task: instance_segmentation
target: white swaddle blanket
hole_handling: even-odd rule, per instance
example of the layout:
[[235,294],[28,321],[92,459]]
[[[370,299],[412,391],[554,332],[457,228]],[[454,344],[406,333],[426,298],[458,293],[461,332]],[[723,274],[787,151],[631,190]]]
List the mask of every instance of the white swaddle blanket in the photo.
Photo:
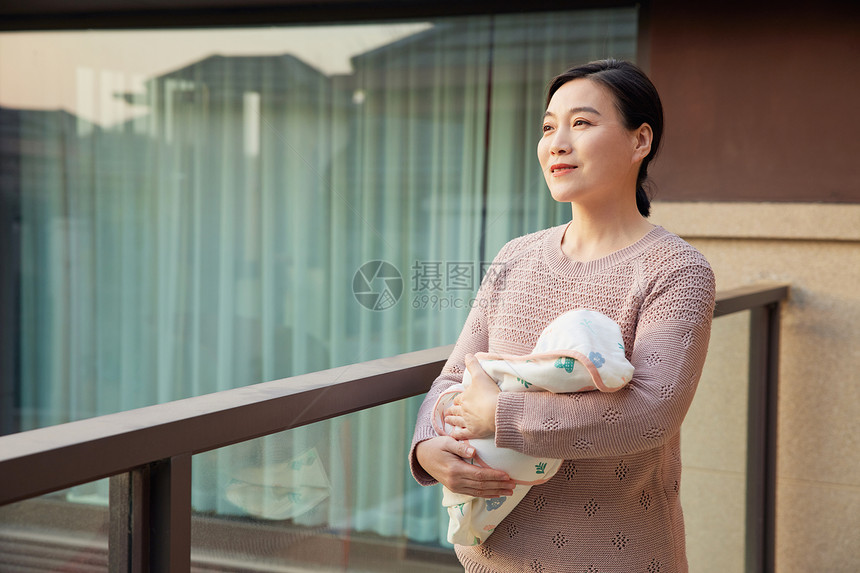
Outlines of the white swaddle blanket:
[[[626,358],[620,328],[614,321],[597,311],[578,309],[564,313],[551,322],[541,334],[532,353],[522,356],[481,353],[475,355],[483,369],[498,385],[501,391],[546,391],[561,393],[592,391],[612,392],[623,388],[632,378],[634,368]],[[476,545],[482,543],[522,499],[533,485],[547,482],[558,470],[564,460],[531,456],[510,449],[496,447],[494,437],[468,440],[476,452],[472,463],[505,471],[517,483],[512,496],[489,499],[454,493],[443,487],[443,502],[449,513],[448,541],[459,545]],[[434,406],[433,425],[438,435],[446,435],[453,429],[444,422],[444,412],[471,382],[471,374],[466,370],[462,384],[455,384],[442,393]]]

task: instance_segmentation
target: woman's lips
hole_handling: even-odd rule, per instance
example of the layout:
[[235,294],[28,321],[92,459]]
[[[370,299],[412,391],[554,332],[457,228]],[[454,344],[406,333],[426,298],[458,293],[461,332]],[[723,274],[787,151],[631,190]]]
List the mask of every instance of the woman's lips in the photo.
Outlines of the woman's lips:
[[560,176],[571,172],[577,168],[577,166],[568,164],[555,164],[550,167],[550,171],[553,176]]

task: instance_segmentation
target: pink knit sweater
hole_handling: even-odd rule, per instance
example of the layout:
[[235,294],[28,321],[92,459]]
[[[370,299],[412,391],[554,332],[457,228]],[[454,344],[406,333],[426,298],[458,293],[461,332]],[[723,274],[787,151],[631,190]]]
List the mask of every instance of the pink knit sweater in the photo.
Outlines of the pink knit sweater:
[[658,226],[633,245],[589,263],[571,262],[560,249],[564,225],[517,238],[503,246],[483,283],[454,350],[421,406],[410,454],[411,467],[417,482],[426,485],[436,483],[415,460],[415,444],[435,436],[429,413],[440,392],[463,377],[465,354],[481,351],[520,355],[530,352],[543,328],[558,315],[573,308],[588,308],[604,313],[621,325],[627,356],[635,368],[634,381],[617,393],[500,393],[496,416],[496,444],[533,455],[566,459],[560,470],[549,482],[535,487],[480,547],[456,546],[456,553],[468,572],[678,573],[687,571],[683,517],[678,494],[681,473],[680,426],[693,397],[706,355],[715,296],[714,275],[703,256],[679,237]]

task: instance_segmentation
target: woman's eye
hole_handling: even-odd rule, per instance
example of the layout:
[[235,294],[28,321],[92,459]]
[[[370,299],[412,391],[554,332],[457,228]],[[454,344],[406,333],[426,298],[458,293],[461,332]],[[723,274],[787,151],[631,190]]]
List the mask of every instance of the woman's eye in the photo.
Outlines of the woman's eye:
[[580,119],[573,121],[573,126],[576,127],[588,125],[588,122],[584,120]]
[[547,132],[551,130],[552,128],[552,126],[547,124],[545,124],[542,126],[542,130],[543,132]]

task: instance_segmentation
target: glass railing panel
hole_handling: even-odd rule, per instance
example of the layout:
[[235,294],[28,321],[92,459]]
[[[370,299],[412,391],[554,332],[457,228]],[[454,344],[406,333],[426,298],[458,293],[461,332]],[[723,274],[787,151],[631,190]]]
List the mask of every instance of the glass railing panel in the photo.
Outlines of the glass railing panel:
[[240,562],[250,570],[283,567],[291,571],[396,571],[431,572],[460,571],[450,546],[443,545],[448,518],[442,507],[439,487],[423,488],[414,481],[405,464],[420,396],[195,456],[193,462],[192,563],[215,567]]
[[0,571],[9,572],[61,571],[66,572],[108,572],[108,551],[109,513],[107,496],[108,480],[100,480],[70,489],[0,507]]
[[749,383],[749,326],[750,314],[746,311],[714,319],[707,359],[695,397],[682,427],[682,451],[683,471],[681,495],[685,518],[688,559],[691,571],[703,573],[740,573],[744,572],[748,387]]

